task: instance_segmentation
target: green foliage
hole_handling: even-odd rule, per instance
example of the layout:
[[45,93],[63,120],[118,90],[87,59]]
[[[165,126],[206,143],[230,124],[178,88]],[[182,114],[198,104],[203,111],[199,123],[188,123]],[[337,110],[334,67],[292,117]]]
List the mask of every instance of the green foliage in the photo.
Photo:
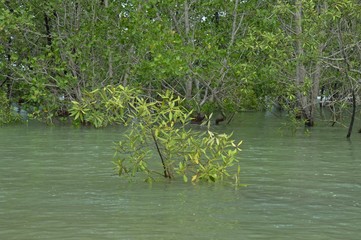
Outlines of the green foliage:
[[8,100],[5,93],[4,92],[0,90],[0,126],[2,125],[11,123],[16,122],[20,122],[21,120],[21,116],[13,111],[12,110],[11,108]]
[[112,86],[108,86],[101,89],[96,89],[92,91],[86,91],[83,93],[83,97],[81,101],[72,101],[72,105],[69,110],[70,115],[74,120],[74,124],[84,124],[82,125],[91,124],[97,128],[106,126],[109,124],[124,124],[126,120],[127,114],[129,114],[130,108],[137,99],[135,98],[140,92],[134,88],[124,87],[120,85],[116,87]]
[[238,161],[236,156],[239,151],[241,142],[236,144],[229,134],[214,134],[208,125],[207,131],[195,130],[189,125],[192,112],[187,110],[184,106],[184,99],[177,97],[171,92],[167,91],[163,94],[159,94],[157,99],[142,97],[137,90],[120,86],[116,87],[109,86],[102,89],[97,89],[86,94],[81,102],[74,101],[70,111],[75,120],[81,123],[87,122],[97,127],[102,127],[114,123],[127,125],[129,129],[123,140],[117,143],[116,148],[117,157],[116,166],[119,175],[133,176],[140,172],[144,173],[146,180],[151,181],[155,180],[157,175],[172,179],[178,175],[182,177],[185,182],[189,180],[193,182],[201,181],[220,181],[230,177],[238,181],[239,171],[232,172],[233,167]]
[[[175,97],[171,92],[167,91],[164,95],[159,95],[160,99],[150,102],[143,99],[137,99],[137,106],[131,106],[133,109],[128,117],[131,130],[127,135],[125,140],[118,142],[117,151],[119,158],[117,165],[119,175],[127,174],[133,176],[138,172],[142,172],[146,174],[146,180],[154,180],[155,176],[160,175],[167,178],[175,178],[175,174],[181,176],[185,182],[189,181],[196,182],[200,180],[211,181],[218,181],[231,176],[229,170],[237,161],[236,154],[240,151],[239,147],[240,143],[236,145],[229,134],[216,134],[210,131],[204,132],[196,131],[189,127],[191,112],[187,111],[182,105],[183,100],[179,97]],[[151,153],[155,151],[161,163],[160,170],[155,170],[154,157]]]
[[[361,4],[357,0],[297,1],[302,4],[302,32],[295,34],[295,14],[297,9],[295,1],[181,1],[176,4],[172,1],[145,1],[141,0],[121,1],[69,1],[23,1],[10,1],[0,0],[0,53],[0,69],[3,74],[0,83],[4,91],[9,92],[9,102],[16,102],[21,99],[25,101],[24,107],[36,118],[51,123],[57,117],[60,109],[66,111],[71,101],[89,100],[87,89],[94,89],[109,85],[123,85],[142,89],[149,97],[157,98],[157,92],[169,89],[188,101],[187,105],[195,111],[205,113],[217,112],[232,113],[237,111],[263,109],[275,101],[289,110],[300,104],[300,96],[307,100],[303,105],[315,107],[315,93],[310,94],[312,90],[325,85],[328,93],[342,92],[345,96],[350,89],[350,82],[346,81],[339,42],[341,32],[345,52],[349,59],[351,83],[356,87],[360,66],[360,30]],[[74,106],[73,113],[78,124],[92,123],[98,127],[109,124],[104,111],[96,107],[98,99],[86,104]],[[305,65],[307,82],[295,83],[297,62]],[[296,54],[297,40],[302,44],[302,54]],[[64,96],[65,101],[60,101],[58,96]],[[335,87],[340,80],[342,88]],[[83,114],[90,108],[92,114]]]

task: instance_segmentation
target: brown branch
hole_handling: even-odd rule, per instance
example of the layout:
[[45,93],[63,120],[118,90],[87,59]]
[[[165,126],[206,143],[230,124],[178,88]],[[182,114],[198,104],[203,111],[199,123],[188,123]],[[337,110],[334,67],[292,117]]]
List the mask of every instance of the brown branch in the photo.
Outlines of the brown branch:
[[159,147],[158,142],[155,135],[153,131],[152,132],[152,137],[154,142],[159,156],[161,160],[164,172],[164,177],[167,178],[171,178],[171,173],[170,175],[169,171],[166,166],[165,161]]

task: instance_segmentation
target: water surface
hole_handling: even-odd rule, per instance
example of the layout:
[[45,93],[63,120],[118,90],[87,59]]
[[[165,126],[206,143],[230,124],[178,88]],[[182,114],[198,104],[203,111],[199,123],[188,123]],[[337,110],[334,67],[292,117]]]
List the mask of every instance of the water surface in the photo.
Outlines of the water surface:
[[361,160],[360,135],[354,134],[351,141],[345,140],[346,129],[340,127],[318,126],[306,134],[302,130],[293,135],[287,130],[279,131],[282,120],[263,113],[243,113],[228,126],[217,126],[215,130],[229,132],[233,131],[235,138],[244,140],[240,157],[242,172],[242,182],[249,186],[237,189],[220,184],[185,184],[180,181],[170,182],[160,182],[149,185],[140,181],[128,182],[114,175],[112,160],[113,153],[112,142],[120,139],[123,128],[110,128],[98,130],[85,128],[79,129],[68,126],[50,127],[34,123],[18,126],[0,127],[0,239],[188,239],[361,239]]

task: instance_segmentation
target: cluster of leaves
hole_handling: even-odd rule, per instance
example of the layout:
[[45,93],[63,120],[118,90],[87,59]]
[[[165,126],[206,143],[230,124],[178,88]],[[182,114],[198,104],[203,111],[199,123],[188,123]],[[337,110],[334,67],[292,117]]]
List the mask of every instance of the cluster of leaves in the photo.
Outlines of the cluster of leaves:
[[192,112],[187,110],[184,106],[184,99],[177,97],[170,91],[160,94],[157,99],[142,97],[137,90],[120,86],[116,87],[109,86],[102,89],[98,89],[88,93],[82,102],[73,102],[71,114],[77,122],[87,122],[97,127],[105,126],[111,123],[123,124],[129,127],[128,131],[123,140],[116,144],[116,167],[119,175],[133,176],[140,172],[144,173],[146,181],[154,181],[158,175],[172,180],[177,175],[182,177],[185,182],[189,181],[196,182],[201,180],[215,182],[231,177],[238,183],[240,169],[233,167],[238,161],[236,156],[239,151],[241,142],[235,143],[231,134],[218,134],[211,131],[208,123],[207,131],[195,130],[189,125]]
[[0,90],[0,126],[4,124],[8,124],[14,122],[20,122],[21,120],[21,116],[13,111],[12,110],[9,103],[5,93],[4,92]]
[[129,106],[134,105],[134,103],[137,99],[135,96],[140,93],[138,89],[120,86],[108,86],[101,89],[96,89],[90,92],[86,91],[83,93],[83,97],[81,101],[72,101],[72,105],[69,111],[70,115],[74,120],[74,124],[78,125],[80,124],[85,125],[89,124],[97,128],[106,126],[109,124],[124,124],[125,120],[124,117],[128,114]]

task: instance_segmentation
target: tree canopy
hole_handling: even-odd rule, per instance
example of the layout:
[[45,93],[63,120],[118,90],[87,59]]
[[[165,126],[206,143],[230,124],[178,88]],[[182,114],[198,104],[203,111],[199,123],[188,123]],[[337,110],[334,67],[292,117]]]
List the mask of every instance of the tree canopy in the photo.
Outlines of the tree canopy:
[[147,95],[155,98],[161,93],[170,90],[187,101],[187,107],[200,114],[218,113],[222,119],[228,117],[235,111],[263,109],[275,104],[286,110],[293,116],[302,119],[309,127],[314,124],[318,96],[331,107],[333,121],[338,122],[342,111],[359,98],[360,62],[360,35],[361,3],[357,0],[327,0],[323,1],[307,0],[288,1],[284,0],[263,1],[219,0],[206,1],[190,0],[175,1],[163,0],[126,0],[122,1],[104,0],[46,1],[0,0],[0,89],[8,104],[18,105],[28,110],[35,117],[51,123],[55,117],[68,116],[72,100],[81,101],[84,92],[110,85],[130,86],[141,89]]

